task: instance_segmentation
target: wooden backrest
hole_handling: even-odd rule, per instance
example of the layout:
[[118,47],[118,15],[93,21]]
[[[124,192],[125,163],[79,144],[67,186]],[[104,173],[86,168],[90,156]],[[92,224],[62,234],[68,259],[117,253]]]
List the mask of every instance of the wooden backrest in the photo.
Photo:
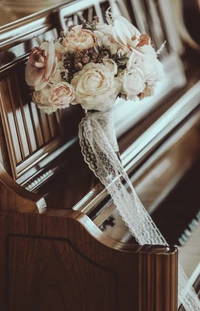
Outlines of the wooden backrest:
[[[20,23],[13,23],[10,27],[5,28],[4,39],[0,52],[1,57],[0,94],[0,109],[2,124],[1,130],[3,143],[1,162],[16,181],[22,182],[33,174],[37,166],[43,159],[56,151],[59,153],[59,148],[63,149],[63,141],[68,142],[75,135],[72,129],[76,127],[77,123],[74,119],[74,125],[70,126],[70,132],[62,136],[65,128],[69,128],[67,120],[63,121],[63,116],[66,115],[66,111],[59,111],[50,115],[45,114],[43,111],[39,110],[31,100],[29,93],[28,87],[25,82],[24,75],[24,70],[28,55],[31,49],[38,44],[36,38],[50,40],[58,37],[58,31],[56,23],[53,23],[54,12],[46,11],[41,14],[36,14],[32,17],[26,18]],[[68,108],[66,120],[73,115]],[[8,155],[9,161],[6,160]],[[75,107],[74,111],[78,110]]]

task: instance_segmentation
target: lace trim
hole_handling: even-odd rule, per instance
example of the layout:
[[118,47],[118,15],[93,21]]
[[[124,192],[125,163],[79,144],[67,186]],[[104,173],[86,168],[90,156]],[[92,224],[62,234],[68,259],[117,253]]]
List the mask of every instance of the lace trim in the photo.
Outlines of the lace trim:
[[[139,244],[153,244],[168,245],[166,241],[146,210],[139,199],[134,189],[130,180],[116,154],[118,150],[118,146],[112,119],[112,114],[111,110],[106,112],[88,112],[79,125],[79,135],[81,150],[85,161],[89,167],[99,179],[106,188],[108,192],[111,196],[121,216],[129,229]],[[188,279],[179,263],[178,274],[178,284],[179,304],[182,303],[186,311],[200,311],[200,305],[199,300],[193,288],[189,286]]]

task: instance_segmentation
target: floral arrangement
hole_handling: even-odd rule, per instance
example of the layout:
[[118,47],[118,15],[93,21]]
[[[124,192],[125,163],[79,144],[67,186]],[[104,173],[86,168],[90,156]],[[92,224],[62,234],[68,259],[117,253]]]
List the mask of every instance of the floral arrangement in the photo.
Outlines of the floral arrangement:
[[146,34],[142,34],[127,20],[120,16],[113,18],[109,10],[105,13],[108,24],[101,24],[96,16],[92,22],[82,21],[82,25],[73,25],[69,27],[67,31],[63,31],[58,39],[53,42],[43,41],[40,45],[32,50],[26,66],[25,74],[26,82],[32,89],[32,99],[38,107],[48,113],[51,113],[60,108],[67,108],[70,104],[74,105],[79,104],[86,110],[91,110],[106,111],[110,109],[118,96],[128,99],[134,100],[143,98],[152,95],[157,84],[163,77],[163,68],[152,45],[151,39]]

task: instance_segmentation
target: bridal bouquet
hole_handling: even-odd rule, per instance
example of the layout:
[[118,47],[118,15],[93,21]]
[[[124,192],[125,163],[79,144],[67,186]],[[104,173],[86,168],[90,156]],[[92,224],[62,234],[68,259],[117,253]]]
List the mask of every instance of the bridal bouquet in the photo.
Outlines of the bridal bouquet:
[[[54,41],[42,41],[39,47],[35,47],[31,52],[25,71],[26,82],[32,89],[32,99],[38,107],[48,113],[54,112],[59,109],[79,104],[88,112],[79,125],[79,134],[81,149],[83,155],[90,168],[108,190],[120,214],[139,244],[158,244],[167,245],[166,241],[141,203],[121,163],[116,154],[118,147],[112,119],[112,106],[118,96],[135,101],[144,97],[153,95],[156,86],[163,76],[163,67],[157,57],[161,49],[155,52],[150,38],[146,34],[142,34],[134,26],[121,16],[114,18],[108,9],[106,14],[107,24],[101,24],[96,16],[92,22],[82,21],[82,25],[71,25],[67,31],[62,32],[60,37]],[[188,280],[179,264],[179,300],[185,307],[186,311],[200,311],[199,301],[192,288],[188,287]],[[129,186],[129,192],[123,181]]]
[[48,113],[51,113],[60,108],[66,108],[70,105],[80,104],[84,109],[89,110],[108,111],[112,106],[118,96],[128,99],[134,100],[152,95],[157,84],[163,77],[163,68],[152,45],[151,39],[146,34],[142,34],[130,23],[124,18],[120,16],[113,18],[108,10],[107,15],[108,24],[100,24],[96,16],[92,22],[83,21],[81,25],[73,25],[69,27],[67,31],[63,31],[58,39],[50,42],[44,41],[37,47],[32,50],[26,67],[25,75],[27,84],[32,87],[33,93],[32,99],[38,107]]

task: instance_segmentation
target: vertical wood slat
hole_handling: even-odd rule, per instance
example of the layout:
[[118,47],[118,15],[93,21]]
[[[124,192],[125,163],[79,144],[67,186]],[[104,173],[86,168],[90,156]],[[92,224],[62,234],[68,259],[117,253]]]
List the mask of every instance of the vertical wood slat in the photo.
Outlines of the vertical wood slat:
[[27,137],[28,145],[29,143],[30,153],[33,153],[36,149],[37,151],[37,145],[34,130],[32,124],[32,122],[29,108],[28,104],[24,104],[26,105],[23,105],[23,112],[22,116],[24,120],[25,128]]
[[163,29],[160,16],[159,15],[158,8],[157,10],[156,4],[154,1],[151,1],[147,2],[148,6],[148,10],[150,14],[150,27],[152,31],[152,39],[155,44],[157,49],[160,47],[165,40],[164,36]]
[[62,109],[59,110],[59,108],[55,113],[55,118],[58,126],[58,130],[60,134],[64,133],[63,117]]
[[[145,33],[146,32],[147,24],[146,20],[145,19],[144,12],[144,8],[142,2],[138,0],[131,0],[131,4],[133,8],[134,14],[136,21],[137,25],[135,25],[139,30],[141,33]],[[140,14],[137,14],[137,12],[140,12]]]
[[[165,41],[165,40],[169,41],[167,37],[166,30],[167,29],[165,23],[166,22],[163,18],[161,10],[161,6],[160,2],[155,0],[151,1],[142,0],[132,0],[131,2],[138,25],[138,30],[139,28],[140,32],[149,34],[152,40],[155,45],[156,49],[160,48],[160,47]],[[161,57],[166,53],[168,53],[170,49],[169,44],[165,47],[165,48],[161,55]],[[141,12],[138,15],[137,12]]]
[[[146,32],[150,37],[152,39],[153,43],[154,44],[156,49],[158,48],[158,43],[157,41],[158,39],[155,33],[154,27],[154,23],[158,22],[157,21],[157,16],[156,14],[156,19],[155,21],[155,16],[154,5],[152,2],[151,5],[148,1],[144,0],[141,1],[141,2],[143,10],[143,15],[142,13],[143,18],[143,22],[145,26],[144,25],[145,30],[145,34]],[[154,17],[153,15],[154,13]]]
[[16,174],[15,169],[15,164],[20,162],[22,159],[22,157],[16,129],[15,124],[14,118],[12,112],[12,108],[8,91],[8,87],[6,81],[4,80],[0,82],[0,97],[1,103],[0,107],[2,116],[2,119],[3,125],[5,129],[5,135],[9,152],[11,159],[11,165],[14,176]]
[[51,136],[51,138],[57,137],[56,136],[58,133],[58,127],[56,118],[54,112],[53,114],[49,114],[47,117],[48,122]]
[[[16,96],[14,99],[14,95],[19,95],[17,89],[16,80],[14,76],[9,76],[11,77],[7,78],[8,89],[9,91],[10,101],[12,109],[13,119],[14,117],[15,126],[17,133],[19,143],[22,156],[22,160],[23,159],[29,155],[30,153],[24,126],[23,117],[22,119],[21,109],[19,101],[19,96]],[[12,128],[11,131],[12,133]]]
[[39,120],[38,113],[36,106],[32,101],[30,104],[30,108],[31,114],[34,130],[37,143],[38,148],[39,147],[43,145],[44,143],[43,137],[41,129]]
[[20,82],[20,77],[15,76],[17,88],[17,95],[19,99],[19,103],[21,110],[26,135],[29,148],[31,155],[37,148],[37,146],[36,139],[33,127],[28,103],[26,98],[25,97],[23,92],[20,91],[23,90],[23,86]]
[[[116,0],[114,1],[119,8],[120,14],[121,15],[123,16],[131,22],[130,14],[129,14],[127,6],[126,8],[126,3],[125,5],[124,1],[118,1]],[[110,0],[111,3],[112,0]]]
[[176,28],[173,16],[173,5],[169,3],[171,1],[161,0],[157,0],[159,4],[159,8],[162,21],[163,19],[163,24],[167,25],[167,27],[165,27],[166,37],[167,37],[167,41],[172,49],[174,51],[179,53],[183,51],[183,44],[181,40],[180,35],[176,29]]
[[47,115],[43,112],[44,111],[38,110],[39,121],[41,129],[44,142],[45,143],[47,143],[51,138],[49,126],[47,119]]

